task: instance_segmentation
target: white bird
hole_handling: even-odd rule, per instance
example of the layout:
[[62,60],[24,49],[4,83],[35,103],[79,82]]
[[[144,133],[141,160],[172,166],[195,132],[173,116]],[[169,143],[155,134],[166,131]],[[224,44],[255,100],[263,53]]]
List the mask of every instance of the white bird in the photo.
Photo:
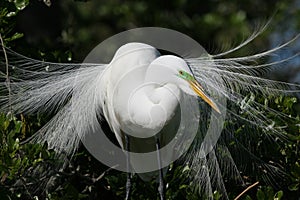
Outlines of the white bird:
[[[204,93],[203,89],[195,79],[187,63],[181,58],[169,55],[161,56],[155,48],[149,45],[140,43],[128,43],[118,49],[114,57],[101,77],[100,81],[101,89],[101,97],[100,99],[102,111],[112,131],[114,132],[119,143],[123,148],[127,145],[126,150],[140,153],[158,150],[169,142],[168,138],[174,137],[177,125],[173,123],[169,125],[172,120],[180,118],[180,113],[177,112],[181,97],[185,93],[193,95],[198,95],[214,109],[218,112],[220,112],[216,104]],[[145,160],[136,159],[138,160],[131,160],[132,167],[137,169],[137,165],[145,166]],[[163,194],[162,171],[160,174],[160,188],[159,188],[161,199],[164,199]],[[140,140],[136,138],[148,138],[147,140]],[[162,170],[160,162],[158,168]],[[129,188],[128,188],[127,196],[129,195]],[[166,130],[165,126],[170,126]],[[133,135],[135,138],[129,139]],[[141,177],[146,179],[145,175]],[[127,183],[130,184],[129,178]]]
[[[8,111],[12,108],[13,113],[26,113],[49,112],[55,113],[53,118],[36,133],[31,140],[39,143],[47,142],[49,148],[55,149],[59,153],[63,152],[67,155],[73,155],[82,140],[92,132],[97,132],[101,127],[98,120],[106,120],[121,147],[125,151],[141,153],[156,151],[169,143],[173,138],[180,119],[179,109],[181,100],[187,96],[200,97],[199,106],[204,109],[206,104],[212,108],[213,120],[226,109],[216,101],[220,96],[228,101],[239,105],[248,116],[245,120],[261,128],[269,127],[269,131],[281,137],[282,130],[269,126],[269,119],[258,111],[265,106],[254,102],[256,106],[246,105],[247,96],[242,92],[260,92],[266,95],[287,92],[299,92],[299,85],[278,82],[257,77],[256,72],[287,60],[275,63],[257,64],[253,62],[262,57],[268,56],[285,46],[289,45],[293,40],[269,51],[244,57],[220,59],[219,57],[230,53],[240,48],[256,37],[252,37],[236,48],[225,53],[213,56],[193,59],[186,59],[170,55],[161,55],[157,49],[147,44],[139,43],[128,43],[118,49],[110,64],[67,64],[49,63],[31,59],[8,50],[10,67],[9,95],[0,96],[1,110]],[[203,156],[203,145],[201,141],[194,141],[190,147],[188,152],[183,155],[184,165],[188,166],[194,183],[200,187],[210,199],[215,188],[226,194],[222,174],[222,165],[233,166],[231,170],[235,175],[240,176],[226,146],[218,145],[227,155],[226,160],[218,160],[216,149],[212,146],[207,156]],[[164,154],[158,154],[157,169],[160,183],[159,190],[161,199],[164,199],[164,189],[163,178],[165,163],[165,158],[173,157],[176,152],[168,152]],[[145,164],[134,157],[127,156],[127,163],[132,163],[130,167],[139,172]],[[140,173],[141,178],[148,180],[157,173]],[[129,198],[130,188],[130,174],[126,186],[126,198]],[[239,114],[228,110],[228,115],[242,119]],[[7,88],[7,84],[3,82],[0,87],[1,95]],[[203,137],[201,131],[206,124],[200,124],[199,138]],[[200,117],[207,117],[208,110],[203,110]],[[274,166],[264,165],[264,169],[272,170]],[[190,104],[190,111],[196,109]],[[214,97],[207,95],[211,93]]]

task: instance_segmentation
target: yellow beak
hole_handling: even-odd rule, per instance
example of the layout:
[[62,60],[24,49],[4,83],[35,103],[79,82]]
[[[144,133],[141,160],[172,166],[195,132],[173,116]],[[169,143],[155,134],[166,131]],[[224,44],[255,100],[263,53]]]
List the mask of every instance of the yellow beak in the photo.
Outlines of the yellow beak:
[[220,113],[220,111],[216,104],[205,94],[202,87],[196,80],[191,80],[193,81],[189,81],[189,83],[191,87],[198,96],[200,97],[207,103],[216,111],[219,113]]

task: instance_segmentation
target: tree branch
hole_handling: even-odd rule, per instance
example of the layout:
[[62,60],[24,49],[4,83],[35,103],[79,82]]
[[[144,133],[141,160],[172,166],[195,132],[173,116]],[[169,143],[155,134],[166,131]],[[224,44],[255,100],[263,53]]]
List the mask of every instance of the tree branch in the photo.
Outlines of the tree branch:
[[249,190],[255,186],[259,184],[258,180],[257,182],[253,184],[248,187],[233,200],[237,200],[244,194]]

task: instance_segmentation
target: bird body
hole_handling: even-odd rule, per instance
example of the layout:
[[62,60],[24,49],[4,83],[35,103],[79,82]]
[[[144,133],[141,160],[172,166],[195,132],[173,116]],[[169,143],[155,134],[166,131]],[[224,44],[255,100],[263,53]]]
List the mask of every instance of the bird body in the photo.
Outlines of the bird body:
[[[189,82],[195,80],[190,69],[187,64],[183,59],[176,56],[169,55],[163,56],[153,47],[149,45],[140,43],[129,43],[120,47],[109,64],[101,77],[100,85],[102,86],[100,100],[103,114],[111,129],[114,133],[120,146],[127,151],[138,153],[145,153],[157,151],[157,141],[162,148],[171,141],[177,133],[180,122],[180,103],[184,92],[190,95],[197,95],[193,90]],[[147,163],[147,161],[133,156],[129,158],[131,166],[135,169],[142,169]],[[161,153],[159,162],[166,163],[174,157],[175,153],[173,147],[170,151],[165,151]],[[151,173],[143,173],[139,175],[144,180],[150,180],[159,174],[156,172]],[[125,149],[127,141],[128,143],[130,149]],[[124,138],[126,134],[128,141]],[[208,98],[208,102],[212,101]]]
[[[180,86],[186,91],[188,91],[186,81],[177,76],[180,69],[191,72],[184,60],[175,56],[161,56],[157,50],[149,45],[140,43],[129,43],[119,48],[111,62],[103,73],[101,79],[102,93],[101,100],[103,113],[111,128],[115,133],[119,144],[124,148],[124,140],[121,132],[126,133],[132,136],[140,138],[146,138],[151,137],[159,133],[163,128],[175,115],[175,110],[178,108],[182,93]],[[132,147],[138,146],[135,143]]]

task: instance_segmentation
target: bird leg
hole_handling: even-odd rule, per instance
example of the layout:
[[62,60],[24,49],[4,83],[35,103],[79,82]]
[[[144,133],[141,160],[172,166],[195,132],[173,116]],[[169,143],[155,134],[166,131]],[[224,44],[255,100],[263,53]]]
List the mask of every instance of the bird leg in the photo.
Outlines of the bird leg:
[[130,199],[131,185],[131,181],[130,164],[130,153],[129,155],[130,147],[129,142],[129,138],[125,133],[125,144],[126,142],[125,146],[127,153],[126,151],[127,157],[126,161],[127,169],[127,174],[126,191],[126,195],[125,200],[129,200]]
[[165,200],[165,187],[163,177],[163,172],[161,159],[160,150],[160,142],[158,138],[156,138],[156,145],[157,155],[159,171],[158,170],[159,174],[159,184],[158,191],[160,196],[160,200]]

